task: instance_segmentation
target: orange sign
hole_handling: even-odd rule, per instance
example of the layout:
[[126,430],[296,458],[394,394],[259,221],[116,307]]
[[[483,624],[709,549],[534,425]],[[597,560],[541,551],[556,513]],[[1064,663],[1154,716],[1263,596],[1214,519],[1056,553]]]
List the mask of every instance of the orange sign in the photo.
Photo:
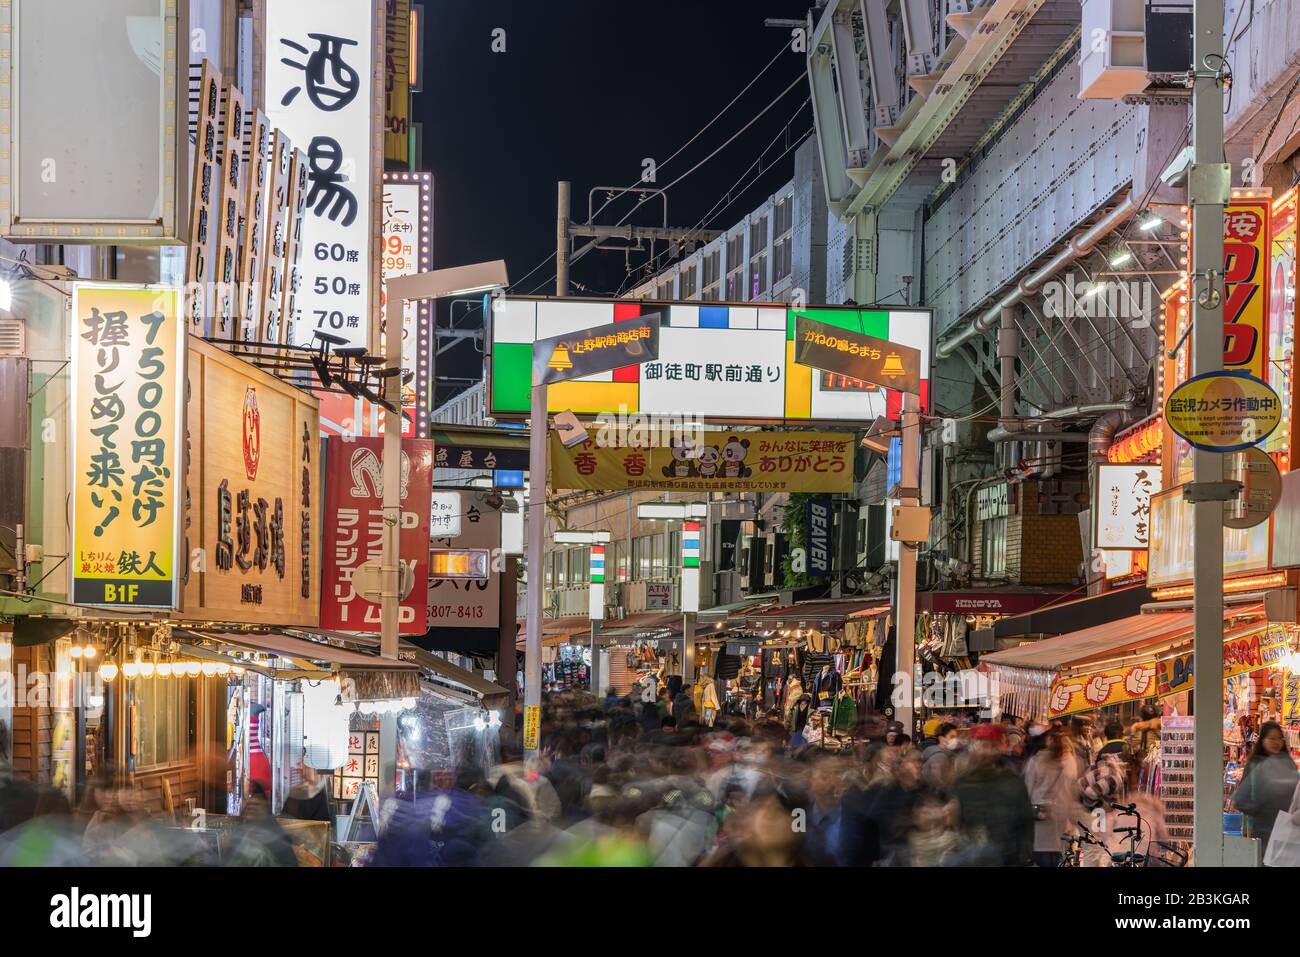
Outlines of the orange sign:
[[1057,678],[1052,682],[1048,705],[1049,716],[1054,717],[1145,698],[1156,694],[1157,682],[1157,669],[1154,660],[1120,668],[1107,670],[1091,674]]

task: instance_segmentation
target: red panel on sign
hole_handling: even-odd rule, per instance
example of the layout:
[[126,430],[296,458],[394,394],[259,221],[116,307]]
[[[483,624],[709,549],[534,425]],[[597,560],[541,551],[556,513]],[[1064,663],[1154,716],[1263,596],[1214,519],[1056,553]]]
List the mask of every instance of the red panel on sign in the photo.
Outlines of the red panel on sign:
[[[618,322],[638,318],[641,314],[641,304],[637,302],[630,303],[614,303],[614,321]],[[613,371],[613,382],[639,382],[639,366],[634,365],[618,368]]]
[[[327,462],[324,507],[329,520],[325,522],[322,568],[321,627],[333,630],[378,633],[380,629],[380,605],[354,593],[351,578],[361,563],[382,557],[382,438],[327,438]],[[402,452],[411,461],[402,503],[403,517],[399,546],[402,563],[413,566],[414,588],[400,601],[399,632],[407,636],[427,632],[430,523],[434,442],[430,440],[402,439]]]

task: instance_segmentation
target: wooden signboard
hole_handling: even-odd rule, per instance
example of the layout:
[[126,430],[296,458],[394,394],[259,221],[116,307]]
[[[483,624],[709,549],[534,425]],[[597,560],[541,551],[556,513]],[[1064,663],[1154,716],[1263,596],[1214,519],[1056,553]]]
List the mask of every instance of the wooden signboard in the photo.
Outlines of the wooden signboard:
[[188,562],[182,619],[310,627],[319,623],[319,400],[204,342],[191,338],[189,350],[187,430],[188,436],[188,509],[185,533]]

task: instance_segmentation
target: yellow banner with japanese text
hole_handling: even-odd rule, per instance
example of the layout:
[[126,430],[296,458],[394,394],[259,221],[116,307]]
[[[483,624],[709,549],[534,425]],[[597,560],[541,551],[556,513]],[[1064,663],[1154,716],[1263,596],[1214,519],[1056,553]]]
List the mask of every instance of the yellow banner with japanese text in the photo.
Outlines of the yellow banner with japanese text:
[[550,437],[551,487],[559,489],[703,491],[794,492],[852,492],[856,438],[852,433],[812,432],[681,432],[664,445],[639,440],[635,432],[595,429],[588,441],[566,450],[557,435]]
[[76,283],[73,290],[72,307],[70,428],[72,440],[72,486],[71,601],[81,604],[172,609],[178,604],[176,552],[182,501],[185,332],[178,289],[117,284]]

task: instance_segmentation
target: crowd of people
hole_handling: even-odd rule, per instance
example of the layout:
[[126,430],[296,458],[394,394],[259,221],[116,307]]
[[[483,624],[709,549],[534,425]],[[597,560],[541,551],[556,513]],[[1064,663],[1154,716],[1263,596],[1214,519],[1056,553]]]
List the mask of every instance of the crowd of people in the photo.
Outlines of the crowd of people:
[[[1139,785],[1132,744],[1151,724],[1123,725],[1077,717],[1045,724],[1004,715],[997,721],[931,717],[915,742],[898,724],[867,714],[834,750],[791,730],[779,712],[753,719],[723,714],[700,720],[687,689],[651,702],[573,692],[551,693],[543,710],[540,759],[527,763],[506,743],[499,762],[488,768],[466,758],[451,778],[423,770],[410,775],[411,791],[382,797],[375,846],[365,861],[372,866],[1059,866],[1067,851],[1076,866],[1111,866],[1131,842],[1121,827],[1140,813],[1146,848],[1165,839],[1160,803]],[[0,766],[0,864],[202,864],[182,829],[143,811],[132,791],[103,782],[87,788],[84,804],[75,810],[61,794],[23,781]],[[220,864],[293,865],[294,851],[264,798],[249,798]],[[1255,799],[1261,816],[1290,799],[1296,775],[1284,742],[1270,727],[1259,739],[1240,800]],[[316,801],[296,800],[287,812],[320,814]],[[1083,832],[1095,839],[1070,846],[1062,837]]]

